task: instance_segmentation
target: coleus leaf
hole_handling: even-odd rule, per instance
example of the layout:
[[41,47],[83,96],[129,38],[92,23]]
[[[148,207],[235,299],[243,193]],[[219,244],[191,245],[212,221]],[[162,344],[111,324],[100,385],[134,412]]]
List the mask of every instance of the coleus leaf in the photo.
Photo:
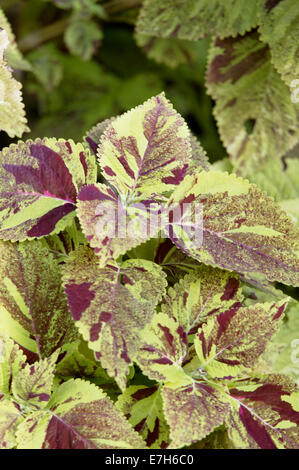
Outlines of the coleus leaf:
[[154,36],[169,38],[175,38],[191,40],[197,40],[210,35],[215,35],[222,38],[244,33],[257,25],[257,0],[252,0],[249,2],[245,0],[227,0],[224,2],[220,0],[199,0],[195,2],[192,0],[179,0],[175,2],[172,0],[165,0],[162,6],[160,0],[145,0],[141,9],[136,28],[138,33],[147,34]]
[[54,257],[47,249],[43,247],[40,241],[35,240],[31,242],[25,242],[21,244],[14,244],[7,242],[0,242],[0,255],[1,259],[0,274],[2,281],[0,285],[0,310],[1,314],[0,333],[9,335],[26,350],[36,353],[41,357],[47,357],[64,343],[70,342],[76,338],[77,332],[68,309],[65,295],[61,281],[60,268]]
[[[201,173],[194,177],[187,176],[171,197],[169,201],[169,207],[173,209],[175,216],[166,229],[169,236],[178,247],[189,255],[206,264],[236,271],[249,276],[258,272],[271,282],[275,280],[288,284],[299,285],[298,229],[273,200],[247,181],[232,174],[211,171]],[[193,215],[202,204],[203,209],[203,220],[197,229],[197,219]],[[184,204],[186,204],[188,211],[186,221]],[[198,230],[202,230],[202,244],[200,239]]]
[[195,380],[183,370],[183,364],[188,360],[188,342],[186,333],[176,320],[161,312],[155,314],[151,322],[141,333],[141,339],[143,343],[140,347],[137,357],[137,362],[145,374],[149,377],[165,384],[162,389],[163,407],[167,421],[170,427],[171,447],[180,447],[190,444],[199,440],[223,422],[228,410],[229,405],[227,399],[223,398],[214,387]]
[[163,192],[171,190],[183,180],[189,162],[191,153],[189,129],[181,116],[173,109],[172,105],[165,97],[163,92],[114,120],[102,135],[101,142],[98,149],[98,159],[106,179],[127,202],[136,199],[141,200],[153,194],[163,194]]
[[24,106],[22,100],[21,85],[18,81],[14,79],[4,57],[5,50],[7,49],[9,42],[6,31],[0,28],[0,104],[0,131],[4,130],[11,138],[16,136],[21,137],[24,132],[28,132],[27,121],[25,115]]
[[76,144],[72,141],[58,140],[45,138],[11,145],[0,152],[0,197],[1,207],[0,218],[1,222],[0,229],[0,238],[5,240],[20,241],[56,233],[64,229],[73,220],[77,193],[85,184],[96,182],[96,169],[94,159],[80,144]]
[[164,297],[161,309],[163,313],[175,318],[188,334],[196,332],[199,325],[205,321],[212,315],[218,314],[235,306],[240,306],[243,298],[238,277],[234,274],[207,266],[202,265],[190,274],[187,275],[176,284],[168,289],[167,296]]
[[198,381],[190,380],[190,384],[175,387],[167,383],[162,390],[164,412],[170,428],[170,435],[172,440],[171,445],[172,448],[179,448],[197,441],[203,438],[224,422],[226,416],[229,411],[229,404],[227,399],[214,387],[207,383]]
[[127,420],[99,388],[94,385],[79,379],[72,379],[59,386],[53,395],[47,408],[35,412],[28,416],[18,428],[17,433],[18,448],[24,449],[28,448],[59,449],[125,449],[144,448],[145,445],[141,438],[131,427]]
[[10,393],[11,385],[14,378],[22,369],[26,363],[26,358],[23,353],[15,342],[7,336],[0,335],[0,400],[5,395],[9,395]]
[[148,448],[159,449],[168,447],[169,442],[169,427],[166,421],[163,411],[163,406],[160,388],[156,385],[149,387],[145,387],[141,385],[132,385],[125,390],[118,398],[116,406],[127,418],[136,431],[139,432],[142,437],[145,441]]
[[86,61],[90,60],[93,55],[96,51],[99,45],[100,41],[103,37],[102,31],[97,23],[88,19],[84,20],[80,19],[72,20],[65,31],[64,35],[64,39],[67,46],[71,54],[77,55]]
[[254,381],[240,383],[230,390],[231,402],[232,403],[230,412],[226,419],[226,423],[230,437],[236,447],[253,449],[257,448],[268,449],[299,449],[299,426],[298,389],[286,376],[271,375],[264,379],[258,379]]
[[90,245],[98,256],[100,266],[103,267],[109,262],[117,258],[132,248],[143,243],[149,238],[157,236],[161,226],[162,210],[161,205],[154,200],[150,200],[128,204],[120,199],[109,186],[97,183],[92,185],[85,186],[80,192],[78,196],[78,208],[77,213],[83,230],[88,240]]
[[[128,260],[120,264],[109,264],[104,269],[100,267],[96,256],[90,248],[82,247],[77,251],[72,253],[64,268],[64,284],[71,312],[74,320],[84,338],[110,376],[114,377],[120,388],[124,389],[126,384],[126,376],[129,371],[129,366],[135,357],[139,343],[139,332],[150,320],[154,312],[155,305],[159,302],[164,292],[166,284],[165,275],[160,267],[151,261],[143,260]],[[146,298],[143,293],[147,291]]]
[[269,195],[273,197],[278,204],[287,212],[297,225],[299,225],[299,180],[297,175],[299,174],[299,159],[295,158],[287,158],[283,157],[280,159],[269,158],[265,160],[264,164],[259,167],[258,171],[250,171],[245,177],[256,184]]
[[41,409],[46,406],[50,399],[52,387],[55,371],[55,367],[58,356],[58,351],[56,351],[48,358],[38,361],[31,365],[26,363],[25,367],[13,378],[12,387],[13,396],[21,406],[34,408],[37,409]]
[[7,399],[0,399],[0,449],[8,449],[16,447],[17,442],[16,441],[15,434],[18,427],[23,420],[21,412],[17,403]]
[[115,119],[114,117],[105,120],[92,127],[86,134],[84,137],[84,140],[89,146],[94,155],[97,155],[97,150],[103,133],[107,128]]
[[244,374],[255,365],[258,359],[264,352],[269,341],[278,330],[287,302],[286,298],[283,300],[272,304],[268,303],[258,304],[248,307],[233,306],[224,312],[216,316],[209,319],[197,332],[194,342],[195,347],[199,360],[199,367],[200,371],[204,371],[211,377],[216,378],[227,377],[229,378]]
[[16,41],[15,36],[9,23],[2,9],[0,7],[0,30],[4,29],[7,35],[9,43],[5,52],[5,57],[8,63],[8,65],[14,69],[25,70],[31,70],[31,64],[27,60],[26,61],[18,48]]
[[150,378],[162,382],[168,382],[178,384],[190,383],[189,379],[184,372],[182,366],[183,362],[188,358],[188,351],[189,353],[187,334],[177,321],[164,313],[160,312],[155,314],[149,324],[141,331],[140,335],[141,341],[136,360],[144,373]]
[[267,157],[279,158],[295,145],[299,138],[298,123],[298,108],[291,98],[290,89],[282,80],[272,65],[268,46],[260,41],[257,32],[252,32],[243,37],[229,38],[223,40],[217,39],[211,48],[207,76],[207,83],[208,91],[216,102],[214,110],[221,138],[236,169],[241,173],[251,167],[255,168]]
[[298,45],[299,39],[299,35],[298,20],[299,22],[298,6],[296,0],[278,0],[276,1],[262,0],[259,5],[260,27],[261,39],[270,45],[272,61],[275,67],[281,75],[284,81],[290,86],[293,80],[298,79],[299,73],[299,63],[298,65],[299,49]]

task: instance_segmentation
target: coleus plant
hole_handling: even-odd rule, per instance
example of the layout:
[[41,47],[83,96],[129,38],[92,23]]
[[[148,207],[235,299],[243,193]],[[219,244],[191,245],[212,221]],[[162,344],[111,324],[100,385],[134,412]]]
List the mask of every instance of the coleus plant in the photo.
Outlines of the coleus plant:
[[[204,151],[163,93],[121,116],[100,123],[87,134],[82,144],[70,140],[45,138],[11,144],[0,152],[0,248],[1,254],[0,313],[0,443],[3,448],[179,448],[200,442],[214,431],[226,432],[232,448],[299,448],[298,422],[299,414],[297,386],[290,377],[271,372],[262,360],[267,345],[280,328],[289,299],[270,285],[275,281],[294,286],[299,286],[299,229],[278,204],[258,187],[235,175],[211,169]],[[241,287],[246,281],[274,293],[266,302],[257,301],[248,306]]]

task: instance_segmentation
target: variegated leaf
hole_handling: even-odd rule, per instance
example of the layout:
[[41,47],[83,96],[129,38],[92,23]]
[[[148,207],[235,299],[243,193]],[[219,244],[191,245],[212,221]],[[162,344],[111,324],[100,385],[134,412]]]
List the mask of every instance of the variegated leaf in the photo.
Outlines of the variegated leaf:
[[17,46],[15,36],[9,23],[2,9],[0,7],[0,30],[4,29],[7,35],[9,43],[5,52],[5,57],[7,61],[8,65],[14,69],[27,70],[31,70],[31,64],[26,60],[24,58]]
[[41,409],[47,406],[50,399],[55,370],[55,366],[58,356],[58,350],[52,356],[31,365],[27,364],[13,379],[12,386],[12,393],[19,405],[32,408],[33,409]]
[[[298,257],[299,243],[299,230],[287,216],[273,200],[247,181],[232,174],[211,171],[201,173],[197,176],[191,177],[187,176],[184,181],[171,196],[169,206],[172,210],[174,215],[170,221],[167,232],[174,243],[189,255],[206,264],[236,271],[249,277],[258,272],[270,281],[278,281],[295,286],[299,284],[299,261]],[[202,208],[203,218],[198,220],[198,208]]]
[[257,25],[257,0],[228,0],[224,1],[220,0],[164,0],[162,4],[159,0],[144,0],[137,23],[137,32],[154,36],[169,38],[175,37],[180,39],[197,40],[206,36],[213,35],[220,37],[234,36],[238,34],[243,34],[250,29]]
[[249,168],[257,168],[267,157],[278,158],[283,155],[297,143],[299,136],[299,129],[298,125],[299,113],[298,105],[292,101],[289,87],[282,80],[272,65],[269,48],[266,44],[260,41],[257,32],[252,32],[243,37],[229,38],[224,40],[216,39],[211,49],[207,77],[207,83],[208,91],[216,102],[214,110],[221,138],[231,158],[236,170],[241,174],[245,174]]
[[26,350],[36,353],[41,357],[46,357],[63,344],[70,342],[76,338],[77,332],[68,309],[65,295],[61,281],[60,268],[58,263],[50,252],[42,246],[40,241],[25,242],[21,244],[14,244],[7,242],[0,242],[0,256],[1,260],[0,269],[0,313],[1,317],[0,326],[0,334],[7,334]]
[[75,214],[77,192],[86,184],[96,182],[96,169],[94,159],[81,144],[76,144],[72,141],[58,140],[45,138],[11,145],[0,152],[0,200],[1,204],[0,221],[0,238],[5,240],[20,241],[33,238],[40,237],[61,231],[71,222]]
[[182,367],[184,361],[188,356],[188,342],[186,333],[176,320],[161,312],[155,314],[151,321],[140,334],[141,336],[141,343],[136,360],[142,370],[149,378],[162,382],[180,383],[181,384],[190,382],[189,378],[185,374]]
[[266,348],[267,344],[279,328],[281,319],[283,315],[287,302],[285,299],[275,303],[256,304],[249,307],[232,307],[226,311],[208,320],[198,331],[194,341],[195,348],[199,359],[199,375],[207,373],[210,377],[217,378],[225,377],[229,378],[241,375],[253,367]]
[[87,185],[81,190],[78,196],[78,215],[83,231],[98,257],[100,265],[103,268],[108,262],[117,258],[132,248],[141,244],[151,237],[157,236],[160,228],[162,216],[162,210],[161,205],[154,200],[148,200],[129,204],[125,201],[119,198],[110,187],[102,184]]
[[261,0],[259,5],[260,25],[261,39],[270,45],[272,61],[275,67],[281,75],[284,81],[290,86],[293,80],[298,79],[299,75],[299,15],[298,4],[296,0],[277,0],[273,1],[265,0]]
[[8,336],[0,335],[0,400],[5,395],[9,395],[10,393],[11,385],[14,378],[22,369],[25,365],[26,361],[26,358],[16,343],[11,339]]
[[97,257],[90,248],[82,247],[77,251],[72,253],[64,269],[64,281],[65,289],[72,315],[84,339],[89,342],[90,348],[95,352],[96,356],[111,377],[114,377],[120,387],[125,388],[129,366],[134,359],[140,342],[139,331],[151,320],[155,306],[161,298],[166,286],[165,275],[160,267],[151,261],[143,260],[128,260],[121,264],[109,264],[104,268],[100,268]]
[[98,159],[106,179],[128,203],[135,200],[141,201],[154,194],[161,194],[172,189],[182,181],[186,173],[191,154],[190,133],[188,128],[182,117],[173,109],[172,105],[165,97],[164,93],[150,99],[143,104],[115,119],[103,133],[98,150]]
[[11,70],[8,66],[4,57],[5,50],[8,48],[9,42],[6,31],[0,27],[0,131],[3,130],[11,137],[21,137],[23,133],[29,131],[25,114],[21,90],[22,86],[18,81],[13,78]]
[[97,152],[100,141],[102,136],[104,132],[107,128],[115,119],[116,118],[110,118],[101,122],[94,126],[88,131],[84,137],[85,142],[89,145],[90,149],[94,155],[97,155]]
[[163,298],[162,311],[170,317],[174,317],[188,334],[196,332],[199,325],[205,321],[212,315],[218,314],[234,306],[238,306],[243,298],[238,278],[235,274],[208,266],[202,265],[180,280],[180,282],[169,288],[167,295]]
[[164,412],[170,428],[170,435],[172,440],[171,445],[172,448],[179,448],[195,442],[203,438],[224,422],[225,418],[229,411],[229,403],[225,396],[220,393],[217,389],[207,383],[203,382],[191,381],[189,384],[175,387],[167,385],[163,388],[162,393],[164,408]]
[[127,420],[99,388],[82,380],[78,379],[68,381],[60,385],[52,397],[48,408],[29,415],[18,428],[17,435],[18,449],[24,449],[134,449],[144,448],[145,445],[141,438],[131,427]]
[[228,428],[229,435],[236,448],[261,449],[299,449],[299,422],[298,389],[291,381],[284,376],[274,375],[258,381],[245,383],[240,382],[236,387],[230,390],[231,398],[231,410],[226,420],[226,424]]
[[17,442],[15,437],[16,431],[19,425],[23,420],[20,408],[16,402],[6,399],[0,399],[0,449],[8,449],[16,447]]
[[142,437],[145,441],[148,448],[158,449],[168,447],[169,443],[169,427],[165,419],[163,411],[163,406],[160,388],[158,386],[146,387],[140,385],[127,387],[122,395],[119,396],[116,406],[127,418],[136,431],[139,432]]

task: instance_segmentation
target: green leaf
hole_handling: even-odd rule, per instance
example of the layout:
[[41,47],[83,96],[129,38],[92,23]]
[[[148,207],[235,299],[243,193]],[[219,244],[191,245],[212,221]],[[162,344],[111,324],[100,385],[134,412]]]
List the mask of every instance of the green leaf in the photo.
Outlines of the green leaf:
[[58,350],[50,357],[30,365],[28,364],[13,378],[12,387],[12,393],[16,400],[21,406],[30,407],[34,409],[41,409],[47,406],[47,404],[50,399],[55,370],[55,366],[58,355]]
[[163,313],[175,318],[188,334],[196,332],[199,325],[208,319],[212,315],[219,314],[235,305],[239,305],[243,298],[238,277],[234,274],[207,266],[203,265],[191,273],[185,276],[180,282],[169,288],[167,295],[164,297],[161,309]]
[[258,171],[250,172],[245,176],[252,182],[256,184],[270,196],[272,196],[294,221],[299,226],[299,181],[298,177],[299,171],[299,160],[295,158],[286,158],[280,159],[269,158],[259,167]]
[[24,106],[22,101],[21,84],[13,78],[11,71],[6,62],[4,55],[9,43],[8,37],[6,31],[0,28],[0,104],[0,131],[3,130],[11,137],[21,137],[24,132],[28,132],[27,121],[25,115]]
[[137,32],[143,34],[167,38],[174,37],[195,41],[209,35],[215,35],[221,37],[233,36],[244,33],[257,25],[257,0],[227,0],[224,2],[221,0],[179,0],[175,2],[172,0],[164,0],[162,5],[159,0],[144,0],[137,23]]
[[224,422],[226,416],[229,411],[229,402],[216,388],[204,382],[192,381],[190,384],[176,387],[166,385],[162,391],[164,411],[167,420],[170,427],[171,445],[172,448],[179,448],[190,444],[202,439]]
[[164,64],[171,68],[175,68],[182,64],[192,64],[196,59],[196,50],[193,43],[175,38],[171,38],[167,39],[163,38],[156,38],[147,34],[136,34],[135,39],[138,46],[145,52],[149,59],[152,59],[160,64]]
[[72,54],[80,56],[82,59],[87,61],[90,60],[93,55],[96,51],[99,44],[99,41],[103,38],[103,34],[97,23],[90,20],[73,20],[67,28],[64,35],[65,42],[69,50]]
[[[201,173],[197,176],[187,176],[171,197],[169,203],[174,219],[166,228],[169,236],[175,244],[189,255],[206,264],[236,271],[249,277],[258,273],[270,281],[276,280],[294,286],[299,285],[298,229],[273,200],[247,181],[232,174],[211,171]],[[198,218],[198,211],[201,207],[203,215],[202,220]],[[188,210],[184,210],[185,204]]]
[[296,386],[286,377],[277,375],[273,375],[264,379],[247,382],[241,382],[230,390],[231,398],[231,409],[226,421],[230,439],[232,440],[236,448],[261,449],[298,449],[299,441],[299,430],[298,426],[299,422],[298,393]]
[[284,81],[290,86],[293,80],[298,79],[299,75],[299,30],[298,26],[299,18],[298,5],[296,0],[280,0],[269,2],[269,0],[261,0],[259,5],[260,27],[261,39],[270,45],[272,61],[275,67],[281,75]]
[[14,378],[22,369],[25,365],[26,361],[26,358],[23,353],[15,342],[7,336],[3,336],[1,333],[0,338],[0,401],[3,395],[8,395],[10,392],[11,385]]
[[23,56],[18,48],[16,41],[15,36],[9,23],[2,9],[0,7],[0,29],[4,29],[7,35],[9,43],[7,48],[5,51],[5,57],[7,61],[9,66],[13,68],[13,69],[26,70],[26,71],[31,70],[31,66],[29,62],[25,60]]
[[281,319],[288,301],[285,299],[279,302],[258,304],[248,307],[233,306],[224,312],[208,320],[198,331],[194,341],[195,348],[199,359],[199,374],[203,371],[213,378],[230,377],[235,377],[246,373],[249,369],[254,367],[258,359],[266,349],[267,344],[279,328]]
[[161,392],[158,386],[147,387],[136,385],[127,388],[118,398],[116,406],[127,418],[136,431],[139,432],[142,437],[145,441],[148,448],[156,449],[165,448],[169,443],[169,427],[165,419],[163,411],[163,406]]
[[60,232],[73,221],[77,193],[85,184],[92,183],[96,180],[96,168],[93,156],[80,144],[76,144],[71,140],[60,140],[44,138],[11,145],[0,152],[0,200],[1,204],[0,221],[0,238],[6,240],[21,241]]
[[2,281],[0,285],[0,310],[1,314],[0,333],[8,335],[24,348],[38,354],[42,357],[47,357],[60,346],[73,340],[77,335],[75,327],[70,315],[61,282],[60,269],[52,254],[37,241],[23,243],[19,245],[1,241],[0,248],[1,257],[0,274]]
[[207,76],[207,83],[208,91],[216,102],[214,110],[221,138],[231,158],[236,170],[245,175],[248,168],[255,168],[267,158],[279,158],[295,145],[299,137],[298,122],[298,106],[292,102],[289,87],[283,82],[271,63],[270,52],[268,46],[260,41],[257,32],[252,32],[243,37],[229,38],[224,40],[216,39],[210,51],[210,55]]
[[133,449],[145,448],[145,445],[140,437],[131,427],[123,415],[117,410],[113,404],[98,387],[82,380],[70,380],[59,386],[52,397],[47,409],[35,412],[28,416],[18,428],[17,435],[18,448],[23,449]]
[[20,410],[17,404],[7,399],[0,399],[0,449],[8,449],[16,447],[17,442],[15,436],[16,431],[19,425],[23,420]]
[[109,264],[104,268],[100,268],[97,257],[90,248],[82,247],[77,251],[72,253],[64,269],[64,284],[71,312],[74,320],[84,338],[110,376],[114,377],[120,388],[124,389],[126,384],[126,376],[129,371],[129,367],[135,357],[140,341],[139,331],[151,320],[155,306],[161,298],[166,286],[165,275],[160,267],[152,262],[145,260],[128,260],[121,264]]

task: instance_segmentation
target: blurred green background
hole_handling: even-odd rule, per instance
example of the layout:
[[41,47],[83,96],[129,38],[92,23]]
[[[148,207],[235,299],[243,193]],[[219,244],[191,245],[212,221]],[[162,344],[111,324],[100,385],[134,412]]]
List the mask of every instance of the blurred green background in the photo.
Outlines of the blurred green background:
[[[24,101],[31,132],[23,135],[23,139],[50,136],[68,138],[81,141],[88,130],[100,121],[122,113],[163,91],[184,118],[207,152],[211,162],[221,159],[226,155],[219,138],[212,112],[213,104],[205,89],[204,80],[209,39],[193,42],[158,39],[136,36],[134,26],[141,1],[131,0],[110,0],[106,1],[86,0],[0,0],[0,4],[12,26],[20,49],[32,68],[28,71],[16,71],[15,76],[22,82]],[[2,132],[0,136],[0,147],[8,145],[13,141]]]

